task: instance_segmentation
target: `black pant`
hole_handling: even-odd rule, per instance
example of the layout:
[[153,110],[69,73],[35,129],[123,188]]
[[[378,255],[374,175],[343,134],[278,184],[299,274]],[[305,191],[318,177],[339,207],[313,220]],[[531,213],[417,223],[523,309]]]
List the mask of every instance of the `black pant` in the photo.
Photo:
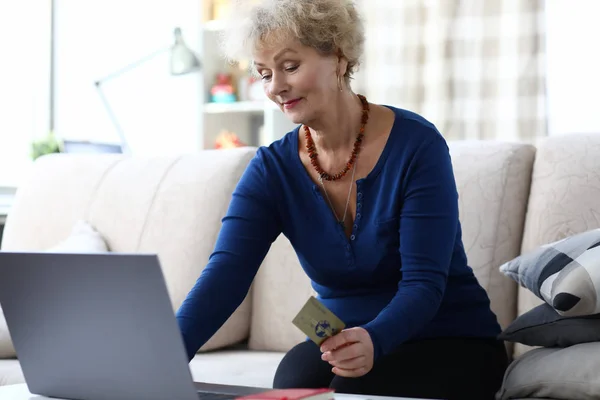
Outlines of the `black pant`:
[[313,388],[330,387],[340,393],[455,400],[493,400],[495,393],[499,390],[508,361],[503,342],[486,338],[437,338],[410,342],[401,345],[393,352],[380,358],[366,375],[356,378],[346,378],[334,375],[328,362],[321,360],[321,352],[313,342],[304,342],[297,345],[288,352],[282,360],[276,372],[273,388]]

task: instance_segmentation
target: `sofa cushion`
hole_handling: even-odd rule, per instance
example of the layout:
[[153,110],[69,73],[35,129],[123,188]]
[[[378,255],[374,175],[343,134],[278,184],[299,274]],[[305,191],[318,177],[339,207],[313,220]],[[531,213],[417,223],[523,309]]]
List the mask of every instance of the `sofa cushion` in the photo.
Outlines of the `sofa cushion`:
[[498,267],[505,262],[514,258],[520,254],[523,227],[535,150],[531,145],[512,143],[501,143],[484,141],[449,142],[455,177],[459,194],[459,212],[463,235],[463,241],[469,264],[473,269],[478,280],[490,297],[492,310],[497,315],[500,325],[504,328],[510,324],[516,316],[516,283],[499,272]]
[[[201,382],[271,388],[276,370],[285,353],[275,352],[267,352],[223,349],[223,350],[203,352],[196,355],[189,364],[190,371],[195,382]],[[0,386],[13,384],[26,383],[23,374],[19,361],[15,359],[0,360]],[[93,363],[94,354],[90,352],[90,359]]]
[[0,359],[0,386],[18,384],[25,383],[25,379],[19,361],[15,359]]
[[600,398],[600,349],[600,342],[578,344],[565,348],[538,348],[528,352],[511,363],[506,371],[503,383],[496,399],[501,400],[524,398],[536,398],[545,397],[554,399],[575,400],[590,400]]
[[292,323],[293,319],[303,306],[310,296],[316,294],[311,285],[310,280],[303,270],[294,250],[289,241],[284,235],[280,235],[272,245],[255,278],[253,286],[252,313],[252,318],[249,342],[249,348],[254,350],[287,351],[307,337]]
[[[82,220],[78,220],[74,225],[71,232],[68,237],[46,250],[50,252],[73,253],[78,253],[107,252],[108,248],[104,239],[90,224]],[[13,358],[17,356],[11,339],[3,312],[0,306],[0,358]]]
[[564,317],[559,314],[546,302],[520,316],[503,331],[499,336],[500,339],[513,342],[517,342],[531,346],[556,347],[565,347],[581,343],[589,342],[600,341],[600,314],[578,317]]
[[540,247],[534,251],[528,252],[506,263],[500,267],[501,272],[507,275],[551,306],[562,316],[579,316],[600,313],[600,306],[596,300],[600,295],[600,229],[593,229]]
[[[600,227],[600,164],[600,135],[592,133],[588,134],[573,134],[547,137],[536,143],[537,151],[532,176],[530,196],[523,234],[522,253],[529,252],[545,244]],[[518,302],[518,315],[522,314],[543,302],[527,289],[519,287]],[[515,346],[515,355],[517,356],[530,349],[522,346]]]
[[281,352],[263,351],[233,350],[221,350],[214,352],[198,353],[190,363],[190,368],[194,382],[204,382],[222,384],[250,386],[268,388],[272,388],[276,370],[285,353]]
[[[256,150],[251,147],[223,150],[211,150],[175,157],[129,157],[121,155],[69,155],[63,154],[44,156],[35,161],[32,177],[17,191],[14,205],[7,219],[3,242],[5,249],[41,249],[49,247],[57,237],[64,236],[76,220],[83,219],[90,221],[106,239],[111,250],[117,252],[141,252],[158,254],[174,310],[178,308],[197,279],[206,264],[214,246],[222,218],[225,214],[234,188]],[[220,329],[201,349],[207,350],[229,345],[245,339],[248,335],[250,324],[250,296],[248,296]]]

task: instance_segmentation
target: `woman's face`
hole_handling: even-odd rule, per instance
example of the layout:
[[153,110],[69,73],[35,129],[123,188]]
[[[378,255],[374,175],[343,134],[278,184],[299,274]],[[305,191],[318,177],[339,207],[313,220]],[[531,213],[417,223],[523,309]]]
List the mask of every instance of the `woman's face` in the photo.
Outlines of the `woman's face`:
[[338,72],[338,56],[325,56],[311,47],[303,45],[297,40],[291,40],[276,45],[263,48],[254,52],[254,60],[255,68],[262,78],[265,92],[269,99],[278,105],[290,120],[297,124],[308,124],[326,114],[335,102],[339,92],[337,80]]

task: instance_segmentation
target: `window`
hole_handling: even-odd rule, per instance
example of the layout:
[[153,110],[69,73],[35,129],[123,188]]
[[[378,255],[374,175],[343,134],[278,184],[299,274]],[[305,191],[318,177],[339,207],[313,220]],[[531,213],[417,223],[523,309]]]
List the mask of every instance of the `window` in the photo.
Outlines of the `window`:
[[[160,1],[150,2],[139,0],[123,2],[118,0],[72,1],[0,0],[0,49],[2,56],[0,63],[0,187],[16,187],[26,175],[32,163],[30,155],[31,142],[48,134],[52,125],[58,138],[118,142],[118,136],[93,82],[173,43],[173,28],[181,27],[187,44],[197,49],[201,27],[201,2],[196,0]],[[200,87],[201,74],[172,78],[168,73],[168,56],[166,52],[105,84],[104,93],[132,146],[140,154],[159,154],[195,151],[199,134]],[[52,71],[52,42],[54,42],[54,71]],[[55,89],[51,95],[51,81]],[[52,24],[54,10],[54,29]]]
[[597,40],[600,36],[600,25],[597,20],[600,13],[600,0],[547,0],[547,52],[549,135],[555,135],[568,133],[591,132],[600,133],[600,115],[598,108],[600,103],[596,97],[600,91],[600,56]]
[[50,124],[50,96],[51,2],[35,0],[0,1],[0,51],[2,55],[0,62],[0,187],[16,187],[31,166],[30,147],[32,140],[44,136],[48,133]]
[[[56,43],[55,66],[56,93],[55,100],[55,118],[57,134],[62,138],[113,143],[119,143],[119,136],[96,89],[95,82],[173,44],[173,29],[180,26],[187,45],[196,50],[201,28],[201,2],[197,0],[162,0],[158,1],[134,0],[99,0],[89,1],[55,0],[55,39]],[[163,52],[136,67],[102,84],[102,91],[135,155],[159,155],[195,151],[199,135],[200,89],[200,73],[174,77],[169,75],[168,52]]]

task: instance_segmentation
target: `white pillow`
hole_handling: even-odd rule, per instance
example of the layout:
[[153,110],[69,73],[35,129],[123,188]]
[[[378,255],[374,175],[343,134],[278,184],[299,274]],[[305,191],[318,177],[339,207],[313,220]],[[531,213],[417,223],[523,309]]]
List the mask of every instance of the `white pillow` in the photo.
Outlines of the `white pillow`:
[[[73,253],[100,253],[109,251],[108,247],[104,239],[90,224],[80,219],[73,227],[69,236],[65,239],[54,246],[46,250],[48,252]],[[0,308],[0,359],[9,358],[15,358],[16,354],[12,343],[8,329],[1,307]]]
[[66,239],[47,250],[47,252],[68,253],[98,253],[109,252],[108,247],[104,239],[90,224],[83,220],[79,220],[75,224],[72,229],[70,236],[66,238]]

